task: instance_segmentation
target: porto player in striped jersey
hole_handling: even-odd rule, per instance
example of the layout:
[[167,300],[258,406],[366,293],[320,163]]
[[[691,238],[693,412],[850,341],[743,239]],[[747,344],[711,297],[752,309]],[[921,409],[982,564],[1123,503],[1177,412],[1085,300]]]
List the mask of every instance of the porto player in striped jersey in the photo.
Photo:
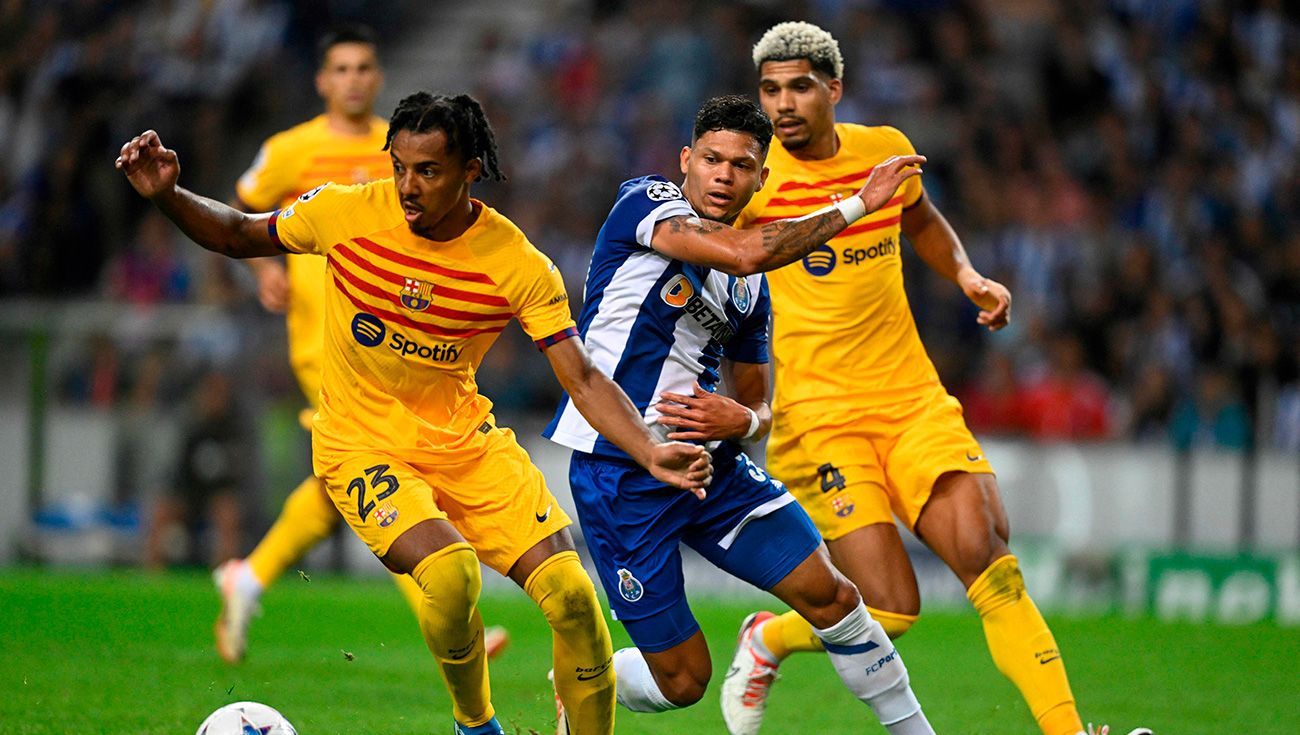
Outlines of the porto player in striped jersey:
[[[709,99],[697,113],[692,144],[681,151],[682,187],[656,175],[625,181],[596,241],[579,322],[580,333],[598,367],[613,376],[651,426],[707,445],[712,453],[716,476],[709,494],[702,500],[676,493],[639,466],[566,399],[545,434],[571,449],[570,481],[583,530],[612,609],[636,646],[614,653],[619,703],[635,711],[656,712],[687,706],[701,699],[712,671],[707,645],[685,599],[679,546],[684,543],[723,570],[779,597],[813,621],[846,687],[869,705],[892,735],[933,734],[909,685],[906,668],[882,628],[870,618],[855,588],[834,569],[808,515],[785,489],[746,456],[737,442],[764,434],[770,422],[767,335],[769,303],[763,272],[793,262],[892,198],[901,183],[917,176],[922,156],[903,156],[881,164],[859,191],[824,211],[742,232],[728,226],[763,183],[772,126],[760,107],[740,96]],[[703,410],[724,418],[708,427],[696,422]],[[717,393],[726,382],[735,387],[735,399]]]
[[272,214],[249,215],[178,187],[179,160],[151,130],[125,144],[116,163],[139,193],[152,201],[200,246],[233,257],[269,256],[285,252],[316,252],[327,257],[326,349],[319,410],[313,424],[313,458],[317,473],[344,519],[391,571],[410,575],[426,595],[418,611],[421,629],[452,697],[456,731],[465,735],[501,734],[490,699],[482,620],[477,608],[480,561],[517,582],[538,603],[553,630],[555,687],[575,733],[612,733],[614,693],[610,638],[590,579],[577,560],[565,515],[510,430],[498,426],[474,379],[474,370],[509,320],[516,317],[546,355],[562,385],[601,431],[667,485],[703,495],[712,473],[710,457],[701,447],[654,438],[624,393],[594,366],[576,334],[560,274],[510,221],[470,195],[470,185],[481,177],[501,179],[493,133],[475,99],[417,93],[400,101],[385,138],[394,178],[356,186],[321,186]]

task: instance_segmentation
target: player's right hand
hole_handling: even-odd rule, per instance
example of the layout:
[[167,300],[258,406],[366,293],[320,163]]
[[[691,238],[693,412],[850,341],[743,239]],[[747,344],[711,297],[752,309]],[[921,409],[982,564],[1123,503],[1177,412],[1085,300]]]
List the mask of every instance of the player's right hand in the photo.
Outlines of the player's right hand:
[[259,300],[263,307],[270,312],[280,314],[285,312],[287,308],[289,295],[289,285],[285,267],[275,259],[269,258],[248,260],[253,271],[257,282]]
[[922,173],[920,166],[928,160],[923,155],[904,155],[902,156],[893,156],[876,165],[858,194],[862,198],[868,214],[877,211],[894,197],[899,187],[907,179]]
[[654,477],[666,484],[691,492],[702,501],[707,494],[705,489],[711,482],[713,472],[711,456],[703,446],[674,441],[655,445],[652,449],[648,469]]
[[123,171],[136,191],[146,198],[151,199],[174,188],[179,177],[180,167],[175,151],[164,148],[158,135],[154,130],[148,130],[125,144],[115,162],[115,167]]

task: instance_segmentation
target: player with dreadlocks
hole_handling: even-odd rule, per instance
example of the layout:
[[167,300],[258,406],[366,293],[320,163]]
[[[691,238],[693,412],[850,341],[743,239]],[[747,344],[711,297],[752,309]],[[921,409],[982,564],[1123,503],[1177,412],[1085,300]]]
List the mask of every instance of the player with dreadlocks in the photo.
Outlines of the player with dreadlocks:
[[457,734],[503,733],[490,700],[482,621],[477,606],[480,561],[516,582],[539,604],[554,632],[554,683],[573,733],[609,733],[613,730],[614,688],[611,639],[591,582],[578,560],[564,513],[510,430],[499,426],[474,381],[475,368],[510,319],[515,318],[546,355],[560,383],[594,426],[663,482],[702,495],[713,473],[709,456],[700,446],[656,440],[622,390],[595,367],[577,335],[560,274],[509,220],[469,194],[473,181],[502,178],[493,133],[479,104],[467,95],[448,97],[417,93],[402,99],[390,120],[386,142],[394,178],[353,186],[324,185],[299,197],[289,208],[252,216],[178,187],[179,163],[152,130],[125,144],[116,163],[135,187],[202,247],[237,259],[309,251],[327,257],[326,351],[319,410],[313,422],[314,468],[344,519],[390,570],[411,576],[426,594],[418,614],[422,631],[451,695]]

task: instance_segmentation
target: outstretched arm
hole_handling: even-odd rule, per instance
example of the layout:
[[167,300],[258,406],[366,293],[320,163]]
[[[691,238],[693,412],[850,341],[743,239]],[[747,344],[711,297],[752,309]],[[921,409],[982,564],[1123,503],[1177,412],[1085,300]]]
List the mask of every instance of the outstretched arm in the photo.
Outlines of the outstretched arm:
[[658,443],[622,389],[595,366],[581,341],[571,337],[546,348],[545,353],[559,381],[577,408],[598,432],[626,452],[662,482],[692,492],[702,500],[712,475],[711,457],[703,447],[679,442]]
[[149,130],[124,145],[115,163],[116,168],[123,171],[136,191],[151,201],[189,237],[204,248],[230,257],[241,258],[277,255],[283,252],[272,239],[268,226],[271,214],[247,215],[217,201],[199,196],[178,186],[180,168],[176,152],[163,147],[157,132]]
[[651,243],[655,250],[675,259],[706,266],[739,277],[772,270],[800,259],[845,229],[849,224],[885,205],[905,180],[921,173],[920,165],[926,161],[924,155],[893,156],[875,167],[861,190],[845,201],[801,218],[775,221],[753,229],[737,230],[725,224],[690,216],[669,217],[655,224]]
[[977,322],[995,331],[1008,325],[1010,317],[1011,295],[1008,289],[1000,283],[984,277],[972,266],[958,236],[942,214],[924,194],[916,204],[903,212],[901,223],[902,232],[912,244],[918,254],[932,270],[960,287],[968,298],[981,309]]

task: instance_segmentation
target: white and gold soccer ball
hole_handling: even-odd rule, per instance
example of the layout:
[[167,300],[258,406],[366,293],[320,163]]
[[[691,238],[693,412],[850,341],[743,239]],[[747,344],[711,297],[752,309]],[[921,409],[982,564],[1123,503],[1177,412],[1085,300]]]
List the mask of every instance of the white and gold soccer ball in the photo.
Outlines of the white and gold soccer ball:
[[297,735],[296,729],[275,708],[256,702],[244,701],[226,705],[218,709],[206,718],[197,730],[196,735]]

